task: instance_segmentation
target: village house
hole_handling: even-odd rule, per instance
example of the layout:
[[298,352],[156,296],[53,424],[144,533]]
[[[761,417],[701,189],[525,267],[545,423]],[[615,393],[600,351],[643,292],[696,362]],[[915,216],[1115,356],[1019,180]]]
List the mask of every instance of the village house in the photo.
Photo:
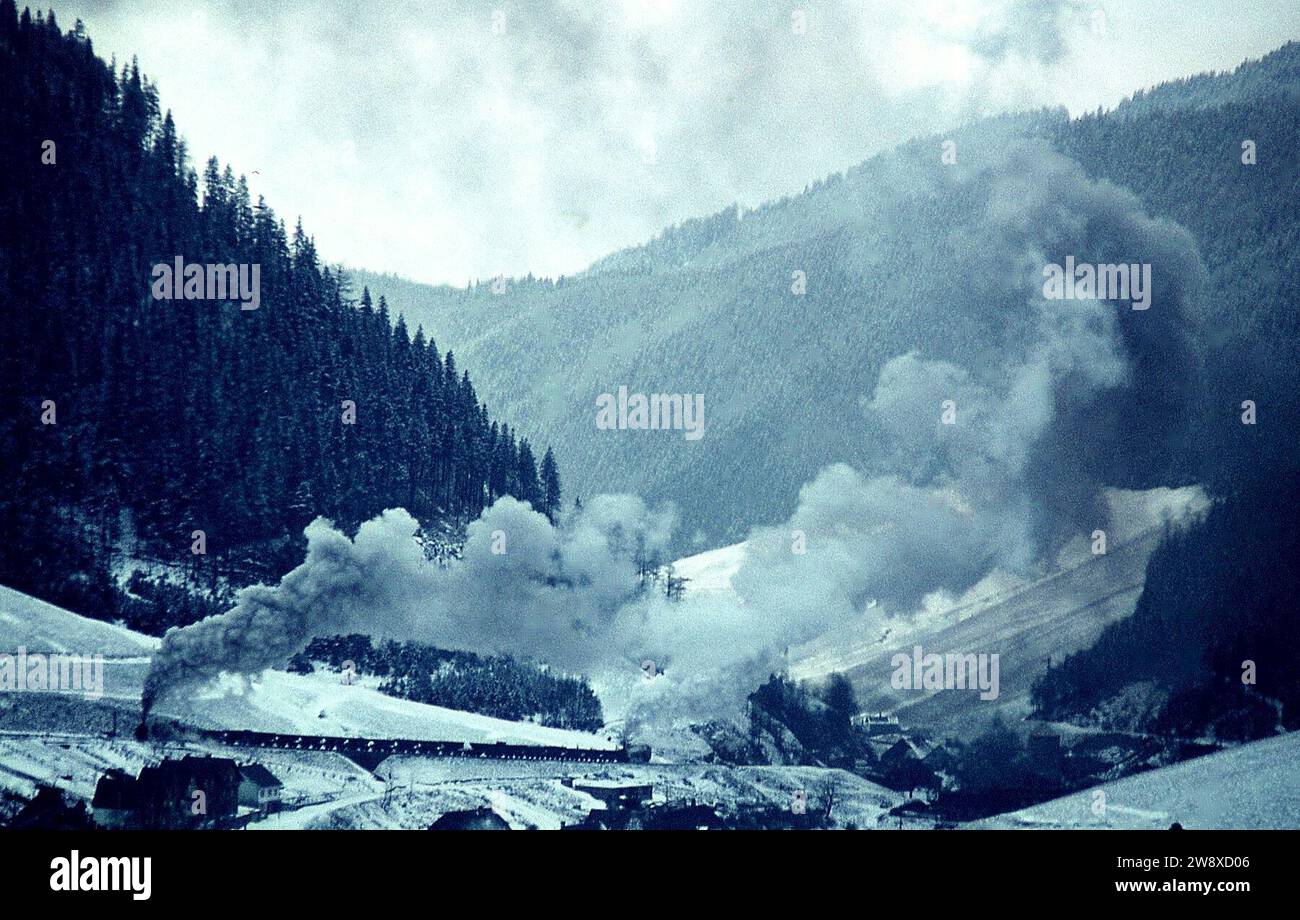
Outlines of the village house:
[[940,782],[939,777],[924,763],[931,752],[923,741],[903,736],[879,736],[871,740],[884,744],[887,739],[892,742],[885,750],[878,752],[878,763],[882,782],[889,787],[910,792],[921,787],[935,786]]
[[92,828],[83,800],[71,805],[65,800],[62,791],[53,786],[39,786],[35,795],[9,822],[8,827],[12,829],[85,830]]
[[131,827],[137,807],[137,786],[135,778],[118,769],[110,769],[98,780],[91,803],[93,820],[96,827],[108,829],[119,829]]
[[100,777],[91,803],[96,826],[169,829],[217,828],[231,825],[238,811],[240,772],[234,761],[226,758],[188,755],[179,760],[166,759],[157,765],[143,767],[134,780],[120,770],[110,770]]
[[850,721],[852,725],[865,731],[869,735],[898,734],[902,731],[897,717],[881,712],[875,713],[859,712],[850,717]]
[[653,797],[653,785],[648,784],[615,780],[576,779],[565,783],[577,791],[582,792],[602,802],[607,810],[638,808],[649,802]]
[[627,780],[585,779],[565,779],[564,784],[597,800],[602,807],[592,808],[580,822],[564,825],[564,830],[666,830],[721,829],[725,825],[715,807],[692,799],[672,802],[654,801],[653,784]]
[[239,805],[256,809],[264,814],[278,811],[281,804],[283,784],[265,767],[255,762],[239,766],[240,780],[238,790],[238,799]]

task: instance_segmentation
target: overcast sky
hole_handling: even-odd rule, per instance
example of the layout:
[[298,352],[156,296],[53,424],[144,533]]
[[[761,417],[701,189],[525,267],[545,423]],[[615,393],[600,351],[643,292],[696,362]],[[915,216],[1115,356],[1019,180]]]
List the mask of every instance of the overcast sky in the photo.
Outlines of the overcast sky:
[[1075,112],[1113,104],[1135,89],[1189,73],[1230,68],[1300,36],[1300,5],[1293,0],[1106,0],[970,0],[966,2],[777,0],[492,0],[452,3],[336,0],[70,0],[53,6],[64,28],[83,18],[99,55],[138,59],[174,113],[198,166],[212,153],[241,172],[289,224],[300,214],[326,259],[425,281],[464,284],[470,277],[573,273],[614,249],[644,241],[669,224],[738,203],[752,208],[916,135],[937,132],[983,114],[1059,103]]

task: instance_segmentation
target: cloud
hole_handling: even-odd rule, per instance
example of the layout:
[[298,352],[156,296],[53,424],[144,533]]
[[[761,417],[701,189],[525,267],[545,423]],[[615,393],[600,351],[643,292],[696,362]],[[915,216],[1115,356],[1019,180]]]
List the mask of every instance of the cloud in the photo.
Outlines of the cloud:
[[801,34],[787,2],[582,3],[566,0],[435,5],[389,1],[352,7],[319,0],[293,4],[243,0],[101,5],[71,0],[59,16],[82,16],[100,54],[139,55],[200,163],[213,153],[234,164],[290,223],[300,213],[326,258],[424,280],[463,283],[473,276],[574,273],[617,248],[643,242],[670,224],[739,203],[755,207],[919,133],[938,131],[986,112],[1047,103],[1040,78],[1011,79],[1016,68],[1054,65],[1078,24],[1053,7],[1002,0],[962,15],[961,4],[916,4],[909,0],[807,4]]
[[1067,53],[1066,31],[1067,23],[1076,23],[1088,14],[1088,7],[1078,0],[1013,0],[979,23],[967,45],[987,61],[1000,62],[1018,57],[1025,60],[1048,65],[1060,62]]

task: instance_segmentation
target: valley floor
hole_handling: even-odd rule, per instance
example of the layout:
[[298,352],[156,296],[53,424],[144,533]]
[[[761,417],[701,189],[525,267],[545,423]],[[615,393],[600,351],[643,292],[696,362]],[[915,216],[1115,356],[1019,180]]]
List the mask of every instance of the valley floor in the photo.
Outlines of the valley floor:
[[[811,767],[718,765],[687,753],[676,763],[594,764],[392,756],[369,772],[339,753],[225,747],[217,743],[138,741],[131,738],[148,657],[157,640],[71,613],[0,587],[0,647],[106,655],[104,697],[32,692],[0,694],[0,790],[29,799],[40,785],[56,785],[72,798],[89,802],[99,776],[112,767],[135,775],[142,766],[193,752],[262,763],[284,783],[285,812],[250,823],[252,828],[423,828],[445,812],[488,805],[514,828],[556,828],[575,823],[600,804],[571,785],[575,778],[653,785],[656,802],[697,802],[729,808],[787,809],[798,791],[806,794],[810,811],[833,796],[831,826],[865,828],[930,827],[925,819],[898,821],[887,814],[906,797],[848,772]],[[1104,787],[1105,811],[1096,811],[1094,789],[969,825],[990,828],[1084,827],[1155,828],[1177,821],[1187,828],[1300,827],[1300,736],[1288,734],[1120,780]],[[346,686],[329,674],[297,675],[273,671],[252,684],[211,689],[193,699],[162,707],[162,715],[193,725],[352,736],[428,738],[610,748],[611,738],[502,720],[395,699],[363,686]]]
[[[205,754],[261,763],[284,783],[285,812],[249,823],[250,828],[425,828],[443,812],[489,805],[513,827],[556,828],[579,821],[601,803],[567,784],[580,778],[653,784],[656,801],[693,801],[724,806],[787,809],[798,790],[806,793],[812,809],[828,794],[834,794],[833,821],[840,826],[875,827],[904,797],[847,772],[807,767],[731,767],[706,763],[589,765],[579,763],[389,757],[369,772],[339,753],[227,747],[216,743],[137,741],[130,736],[138,718],[140,693],[155,639],[82,617],[11,590],[0,588],[0,648],[22,646],[32,653],[61,651],[105,655],[104,694],[98,700],[71,693],[11,693],[0,695],[0,788],[28,799],[40,785],[55,785],[73,798],[90,802],[99,776],[112,767],[133,774],[164,757]],[[158,707],[158,714],[194,726],[326,735],[502,742],[607,749],[616,745],[609,737],[509,721],[392,698],[363,685],[343,685],[334,674],[299,675],[272,670],[254,683],[233,682]]]

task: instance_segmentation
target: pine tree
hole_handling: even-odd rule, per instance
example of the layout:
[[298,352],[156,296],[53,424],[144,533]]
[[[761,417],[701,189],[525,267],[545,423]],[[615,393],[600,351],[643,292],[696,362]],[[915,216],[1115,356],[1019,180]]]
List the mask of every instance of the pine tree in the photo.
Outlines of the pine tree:
[[562,497],[561,484],[557,465],[555,461],[552,449],[548,447],[544,456],[541,469],[541,481],[543,493],[542,502],[543,509],[549,519],[554,523],[562,509],[561,504]]
[[516,465],[518,484],[517,499],[528,502],[536,509],[542,509],[542,491],[532,450],[528,442],[525,440],[520,442]]

